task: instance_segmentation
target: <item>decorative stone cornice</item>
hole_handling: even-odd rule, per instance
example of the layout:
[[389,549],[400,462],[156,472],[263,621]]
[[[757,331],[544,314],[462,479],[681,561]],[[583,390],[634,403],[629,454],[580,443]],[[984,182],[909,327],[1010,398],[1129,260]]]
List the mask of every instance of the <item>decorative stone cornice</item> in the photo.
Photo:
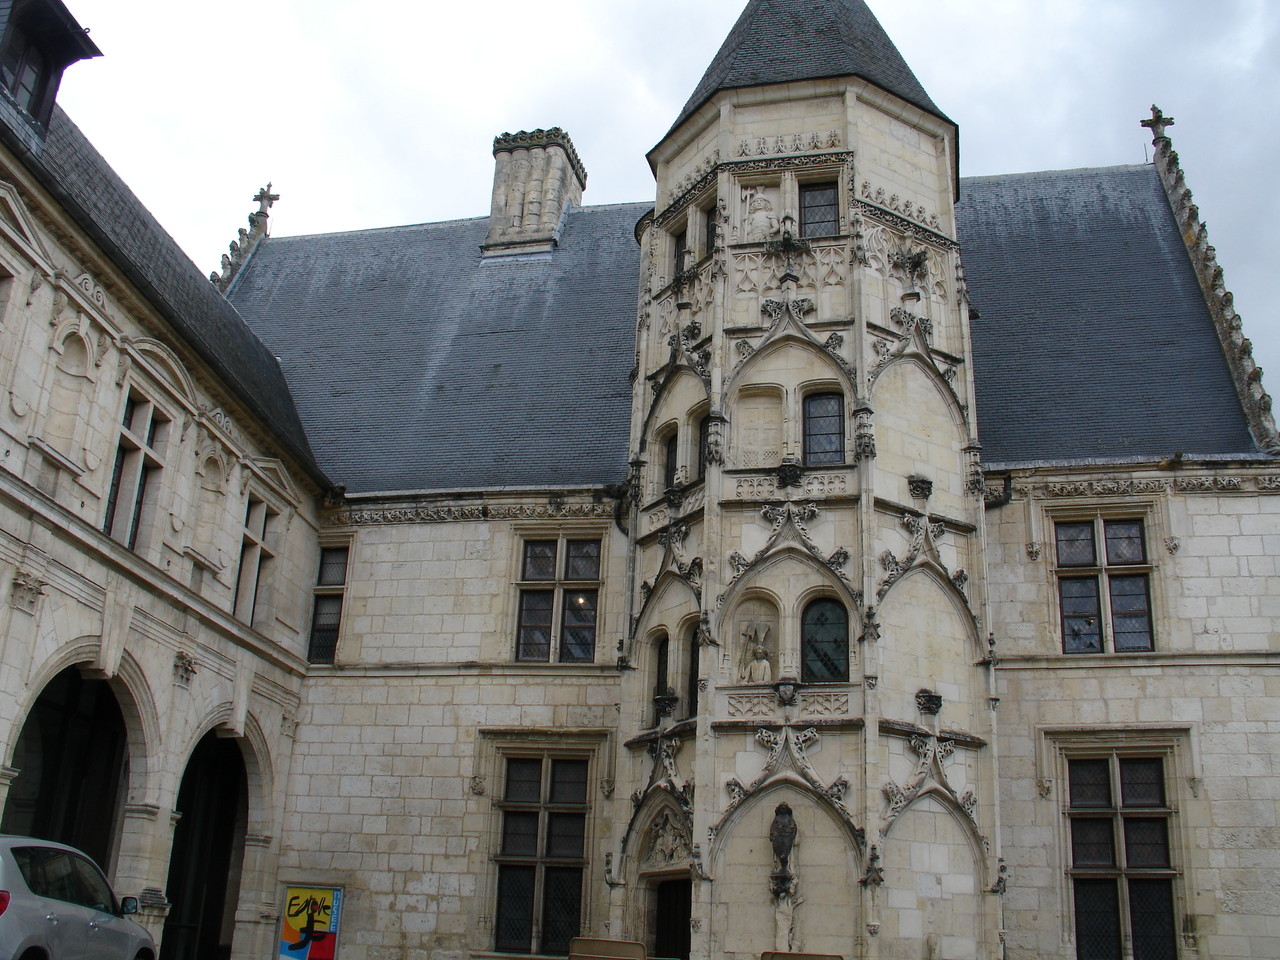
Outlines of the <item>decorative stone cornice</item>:
[[1280,493],[1280,475],[1265,474],[1259,475],[1182,474],[1169,478],[1129,478],[1062,480],[1041,482],[1018,482],[1013,484],[1013,494],[1019,498],[1033,497],[1054,498],[1094,498],[1123,496],[1146,497],[1168,493],[1206,493],[1243,492]]
[[470,504],[426,504],[342,509],[326,515],[322,522],[325,527],[359,526],[416,523],[438,523],[492,520],[608,520],[614,517],[615,508],[611,501],[584,503]]
[[494,138],[492,152],[496,154],[534,147],[559,146],[564,150],[571,167],[585,189],[587,174],[584,166],[568,134],[561,128],[557,126],[545,129],[540,128],[532,131],[506,132]]
[[1253,437],[1260,448],[1273,455],[1280,455],[1280,438],[1272,410],[1272,399],[1262,386],[1262,371],[1253,360],[1251,341],[1244,336],[1241,319],[1233,305],[1233,295],[1225,286],[1222,267],[1217,263],[1215,248],[1208,242],[1207,227],[1201,220],[1176,152],[1164,130],[1175,122],[1153,105],[1151,118],[1140,123],[1152,131],[1155,165],[1186,247]]

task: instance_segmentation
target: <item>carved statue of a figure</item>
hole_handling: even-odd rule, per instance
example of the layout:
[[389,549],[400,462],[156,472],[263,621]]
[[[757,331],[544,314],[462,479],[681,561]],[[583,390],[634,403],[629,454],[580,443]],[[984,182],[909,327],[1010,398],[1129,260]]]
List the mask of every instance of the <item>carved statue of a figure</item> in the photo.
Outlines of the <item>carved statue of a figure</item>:
[[775,815],[771,823],[768,834],[775,859],[775,873],[790,875],[790,859],[798,831],[798,827],[794,820],[790,806],[781,802],[775,809]]
[[770,683],[772,679],[772,669],[768,657],[768,650],[763,646],[756,646],[754,652],[752,661],[747,666],[743,680],[748,683]]
[[745,227],[745,233],[747,241],[764,240],[777,235],[779,227],[778,220],[767,197],[758,195],[750,201],[749,212]]

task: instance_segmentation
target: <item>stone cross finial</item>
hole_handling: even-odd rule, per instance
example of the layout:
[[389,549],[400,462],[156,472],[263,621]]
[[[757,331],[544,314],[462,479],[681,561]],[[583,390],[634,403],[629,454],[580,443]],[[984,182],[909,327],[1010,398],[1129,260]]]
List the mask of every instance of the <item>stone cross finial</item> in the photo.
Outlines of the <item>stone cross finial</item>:
[[259,190],[252,199],[255,202],[259,203],[259,214],[267,215],[269,209],[276,200],[280,199],[280,195],[271,193],[271,188],[272,184],[269,182],[266,187]]
[[1175,124],[1174,118],[1165,116],[1159,108],[1154,103],[1151,107],[1152,118],[1140,121],[1142,126],[1151,129],[1153,136],[1153,141],[1165,138],[1165,129]]

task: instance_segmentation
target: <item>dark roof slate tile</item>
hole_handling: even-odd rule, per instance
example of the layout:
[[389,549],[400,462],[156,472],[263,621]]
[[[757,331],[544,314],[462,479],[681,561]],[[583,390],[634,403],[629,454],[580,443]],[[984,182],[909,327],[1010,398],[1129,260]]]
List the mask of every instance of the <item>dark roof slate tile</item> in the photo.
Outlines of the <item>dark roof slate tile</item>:
[[184,339],[263,423],[321,487],[329,483],[318,468],[277,360],[254,335],[226,299],[210,283],[60,108],[55,107],[46,139],[37,152],[30,152],[7,125],[0,125],[0,139],[21,152],[33,173]]
[[622,481],[626,474],[639,255],[632,229],[649,204],[573,208],[568,214],[558,249],[547,255],[481,258],[486,218],[337,234],[273,239],[261,244],[230,294],[254,330],[279,354],[323,468],[353,493],[531,486],[593,486]]
[[696,87],[671,129],[678,127],[719,90],[848,75],[858,76],[932,114],[947,119],[934,103],[863,0],[750,0]]
[[981,318],[971,324],[979,435],[988,463],[1164,457],[1183,450],[1187,455],[1257,455],[1231,377],[1186,250],[1156,172],[1152,166],[1125,166],[963,179],[957,212],[959,236],[971,301]]

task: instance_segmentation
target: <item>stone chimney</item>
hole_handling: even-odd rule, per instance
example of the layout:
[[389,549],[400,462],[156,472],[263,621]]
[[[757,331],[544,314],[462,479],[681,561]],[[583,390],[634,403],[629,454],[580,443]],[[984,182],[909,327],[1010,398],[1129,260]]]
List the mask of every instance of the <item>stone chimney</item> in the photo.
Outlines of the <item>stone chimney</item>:
[[568,135],[559,127],[503,134],[495,138],[493,145],[496,166],[488,235],[482,248],[485,256],[548,251],[556,247],[567,208],[579,203],[586,183],[586,172]]

